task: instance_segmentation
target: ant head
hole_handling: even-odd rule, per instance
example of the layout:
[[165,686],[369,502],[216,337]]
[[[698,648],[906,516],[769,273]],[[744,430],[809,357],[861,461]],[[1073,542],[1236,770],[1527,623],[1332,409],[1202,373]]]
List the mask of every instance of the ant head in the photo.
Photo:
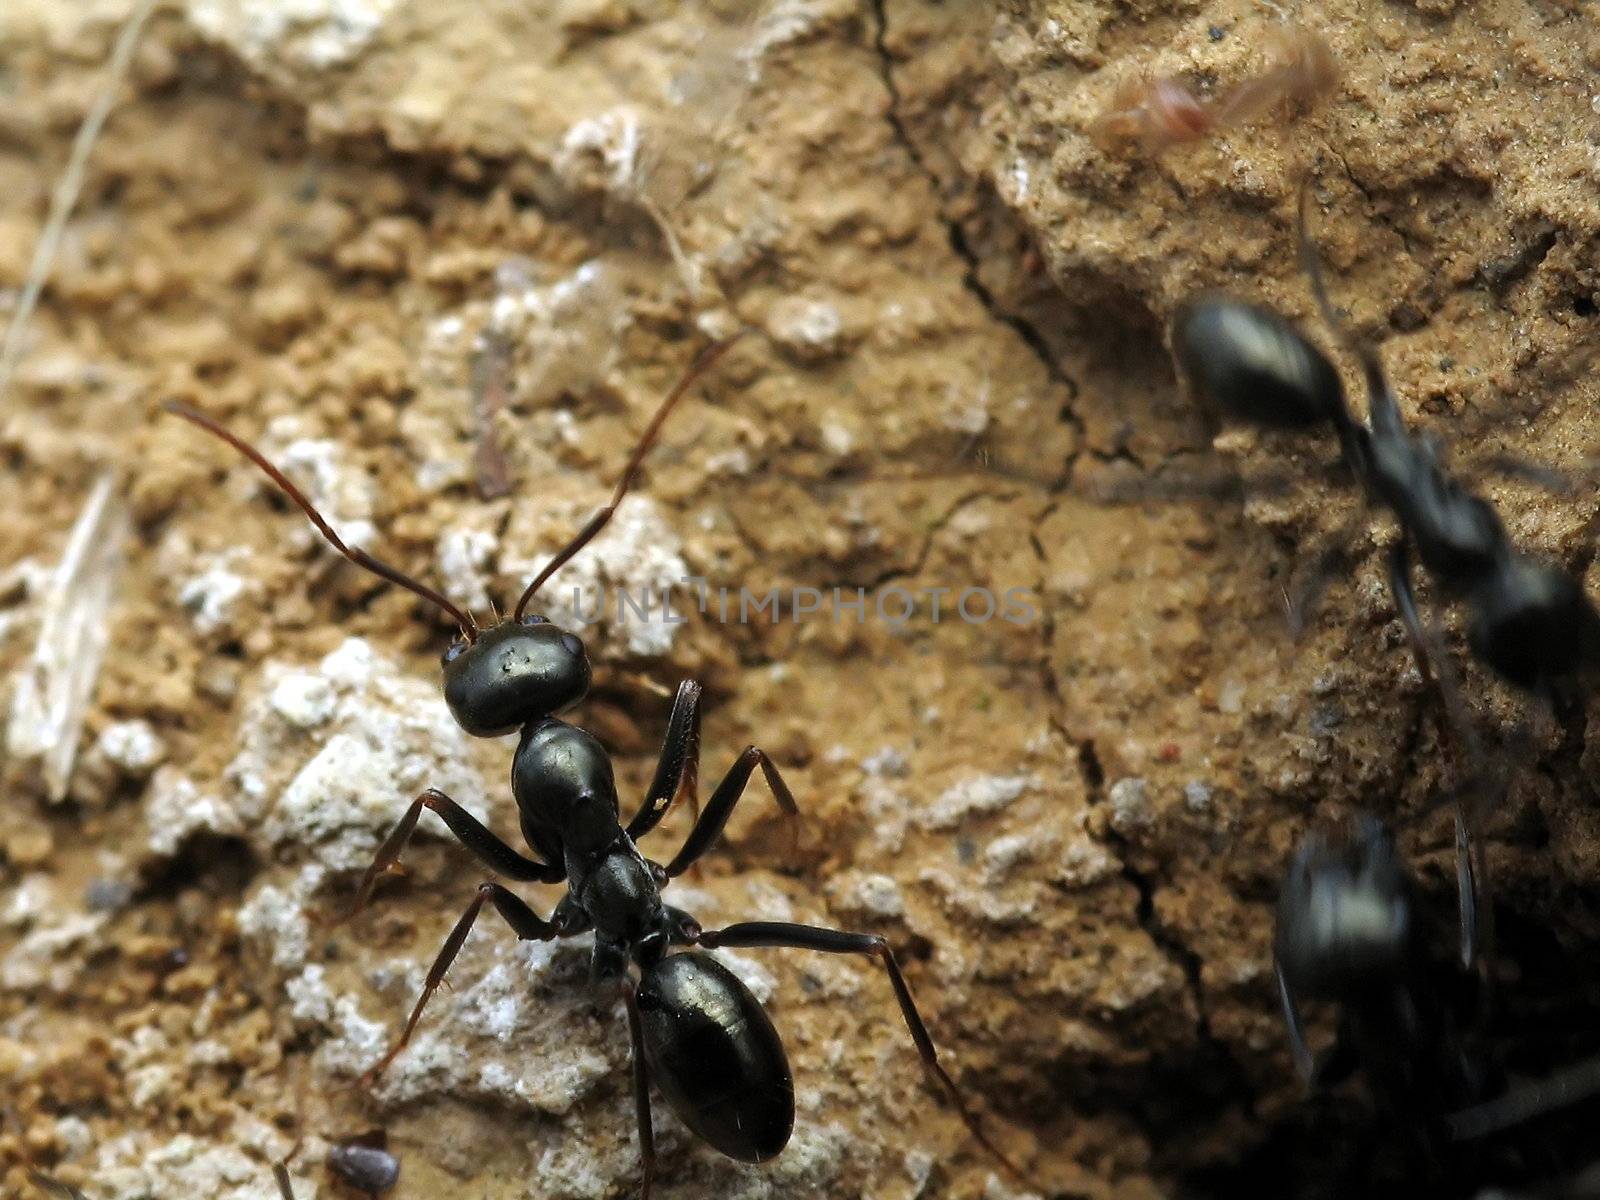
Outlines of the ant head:
[[508,620],[479,633],[475,639],[457,638],[442,655],[445,698],[453,716],[465,731],[475,736],[494,737],[510,733],[528,722],[554,715],[585,697],[591,682],[591,668],[582,640],[539,615],[530,615],[517,620]]
[[1275,955],[1286,980],[1300,996],[1339,999],[1377,984],[1391,983],[1404,972],[1414,943],[1415,917],[1410,877],[1388,830],[1374,818],[1361,816],[1349,835],[1332,837],[1319,831],[1307,836],[1290,867],[1279,898],[1274,942]]
[[1204,403],[1235,418],[1272,428],[1302,429],[1328,423],[1340,428],[1349,421],[1342,383],[1330,360],[1284,319],[1262,307],[1223,296],[1211,295],[1189,299],[1179,306],[1171,326],[1171,348],[1178,367]]
[[1510,682],[1532,690],[1571,674],[1600,655],[1600,619],[1578,581],[1565,572],[1513,555],[1500,570],[1490,573],[1470,596],[1472,615],[1468,638],[1475,654]]

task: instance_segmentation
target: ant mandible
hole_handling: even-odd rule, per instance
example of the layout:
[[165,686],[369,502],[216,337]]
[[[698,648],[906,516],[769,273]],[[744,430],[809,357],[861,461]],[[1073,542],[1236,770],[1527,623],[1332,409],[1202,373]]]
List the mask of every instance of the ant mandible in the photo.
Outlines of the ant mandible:
[[[1443,709],[1445,735],[1461,737],[1470,759],[1478,758],[1475,738],[1442,658],[1436,671],[1410,577],[1412,547],[1445,594],[1462,598],[1470,613],[1468,640],[1474,655],[1508,681],[1553,703],[1559,688],[1600,662],[1600,619],[1579,582],[1565,572],[1517,552],[1493,506],[1445,472],[1437,442],[1408,428],[1374,347],[1345,328],[1328,297],[1319,256],[1309,233],[1309,186],[1301,186],[1297,226],[1301,262],[1323,320],[1360,361],[1368,394],[1368,420],[1361,423],[1350,411],[1338,373],[1325,355],[1284,318],[1262,307],[1219,295],[1204,295],[1181,304],[1172,323],[1171,344],[1180,371],[1203,400],[1231,416],[1260,426],[1295,431],[1332,427],[1344,460],[1370,500],[1394,514],[1403,535],[1390,547],[1387,566],[1389,584],[1419,672]],[[1458,875],[1461,887],[1463,960],[1473,959],[1478,941],[1471,823],[1457,804]]]
[[883,937],[786,922],[743,922],[712,931],[661,899],[662,889],[714,846],[756,767],[760,768],[781,810],[795,820],[800,810],[776,767],[760,748],[748,745],[714,790],[678,852],[666,865],[644,858],[637,846],[681,797],[693,803],[698,788],[701,684],[686,679],[676,693],[655,775],[637,814],[623,827],[610,756],[592,734],[556,718],[586,695],[592,673],[582,639],[528,609],[541,586],[607,525],[674,406],[736,339],[728,339],[706,349],[661,404],[629,457],[611,498],[532,579],[509,617],[484,629],[436,590],[340,539],[302,492],[253,446],[205,415],[174,402],[167,409],[227,443],[258,467],[300,508],[334,549],[361,568],[415,593],[455,620],[461,634],[442,654],[444,698],[454,718],[469,735],[494,738],[521,730],[510,777],[530,858],[508,845],[446,794],[430,787],[417,797],[379,847],[348,917],[364,908],[380,876],[395,870],[424,808],[435,812],[463,845],[496,874],[518,882],[566,883],[566,893],[546,919],[501,883],[484,882],[445,940],[400,1036],[360,1082],[370,1087],[404,1048],[487,902],[522,940],[545,941],[593,932],[591,980],[620,994],[628,1017],[644,1199],[648,1200],[657,1168],[648,1091],[652,1078],[676,1115],[694,1133],[729,1158],[754,1163],[774,1158],[790,1139],[795,1119],[794,1088],[784,1048],[762,1005],[734,974],[703,949],[781,947],[870,956],[883,967],[924,1067],[950,1099],[973,1138],[1018,1180],[1027,1179],[987,1138],[942,1064],[893,952]]

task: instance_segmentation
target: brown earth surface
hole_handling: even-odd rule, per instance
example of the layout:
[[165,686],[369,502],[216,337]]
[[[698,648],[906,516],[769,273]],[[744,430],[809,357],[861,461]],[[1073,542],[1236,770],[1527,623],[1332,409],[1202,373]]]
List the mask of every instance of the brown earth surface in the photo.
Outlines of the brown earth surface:
[[[1216,432],[1175,385],[1162,329],[1185,294],[1219,286],[1309,319],[1294,243],[1294,194],[1307,172],[1338,302],[1382,348],[1407,413],[1441,433],[1464,469],[1502,452],[1581,472],[1600,449],[1593,356],[1600,233],[1600,32],[1576,0],[1330,2],[1303,13],[1341,64],[1333,94],[1161,154],[1101,149],[1090,125],[1128,79],[1173,74],[1206,94],[1261,69],[1285,14],[1246,0],[954,3],[702,0],[170,0],[157,6],[102,139],[0,414],[0,678],[14,691],[38,639],[51,573],[95,481],[109,471],[132,525],[105,619],[110,636],[64,797],[13,746],[0,825],[0,1191],[25,1196],[30,1164],[100,1197],[275,1197],[267,1166],[305,1136],[294,1166],[299,1199],[336,1194],[320,1164],[332,1138],[381,1125],[404,1163],[397,1197],[592,1198],[634,1195],[639,1175],[622,1008],[586,987],[587,942],[526,946],[484,921],[407,1051],[370,1094],[354,1084],[396,1029],[482,871],[427,815],[398,879],[353,923],[326,929],[384,832],[422,786],[439,785],[510,836],[509,740],[472,741],[453,726],[436,684],[449,628],[431,609],[337,561],[243,463],[157,407],[178,398],[261,440],[348,534],[486,615],[605,497],[652,406],[710,337],[751,330],[673,419],[612,531],[554,581],[558,619],[573,587],[665,587],[702,577],[712,603],[675,625],[612,609],[585,631],[597,687],[573,717],[613,749],[625,798],[643,794],[677,681],[704,680],[707,783],[749,742],[774,756],[807,814],[798,859],[758,778],[718,852],[672,893],[710,925],[761,916],[881,932],[901,956],[946,1062],[1000,1144],[1056,1196],[1369,1195],[1393,1168],[1359,1087],[1309,1100],[1292,1075],[1271,971],[1272,902],[1289,852],[1315,819],[1364,807],[1389,819],[1443,915],[1454,905],[1448,762],[1383,582],[1384,521],[1362,528],[1311,629],[1291,640],[1283,605],[1321,543],[1360,512],[1330,445]],[[764,1168],[717,1157],[656,1102],[661,1197],[1014,1197],[925,1077],[874,965],[783,950],[727,955],[771,1011],[795,1064],[800,1123],[788,1151]],[[1549,714],[1467,661],[1458,612],[1440,608],[1465,695],[1508,784],[1488,828],[1506,1012],[1538,1009],[1546,1042],[1507,1036],[1514,1067],[1592,1051],[1600,839],[1585,712]],[[16,303],[57,180],[129,3],[10,0],[0,8],[0,316]],[[1517,543],[1595,582],[1596,489],[1561,495],[1481,475]],[[646,850],[665,858],[688,825],[675,813]],[[784,602],[738,618],[739,589]],[[1553,1168],[1582,1167],[1581,1143],[1560,1146]],[[1237,474],[1286,485],[1216,489]],[[560,892],[523,889],[546,913]]]

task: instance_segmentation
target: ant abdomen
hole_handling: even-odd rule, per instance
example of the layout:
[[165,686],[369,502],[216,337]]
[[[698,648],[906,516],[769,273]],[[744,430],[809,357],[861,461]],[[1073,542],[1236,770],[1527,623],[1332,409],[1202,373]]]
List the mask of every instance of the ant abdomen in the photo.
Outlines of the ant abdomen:
[[1348,418],[1341,380],[1328,358],[1284,319],[1264,308],[1220,295],[1205,295],[1184,302],[1175,313],[1171,329],[1172,350],[1179,367],[1202,400],[1215,409],[1242,420],[1274,428],[1299,429],[1322,424],[1342,426]]
[[700,952],[683,952],[665,958],[643,972],[637,995],[645,1048],[653,1079],[679,1119],[699,1137],[730,1158],[747,1163],[765,1162],[784,1150],[796,1121],[793,1079],[781,1040],[758,1000],[730,970],[711,956]]
[[1470,594],[1471,622],[1468,633],[1470,647],[1485,663],[1513,683],[1528,689],[1572,674],[1576,664],[1592,662],[1600,653],[1600,622],[1580,583],[1564,572],[1518,555],[1511,555],[1502,569],[1486,575]]
[[592,671],[581,639],[540,617],[527,622],[506,622],[481,632],[474,641],[457,640],[445,654],[443,662],[445,699],[453,716],[467,733],[482,737],[498,737],[512,732],[532,721],[561,712],[583,698],[589,689]]

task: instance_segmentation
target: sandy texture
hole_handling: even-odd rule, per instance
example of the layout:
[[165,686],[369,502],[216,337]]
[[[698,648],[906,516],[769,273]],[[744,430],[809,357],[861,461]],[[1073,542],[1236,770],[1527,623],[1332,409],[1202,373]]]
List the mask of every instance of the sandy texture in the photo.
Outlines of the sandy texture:
[[[1600,446],[1593,365],[1600,202],[1596,27],[1577,4],[1496,0],[1315,6],[1344,77],[1330,98],[1162,155],[1105,153],[1088,131],[1126,79],[1169,72],[1207,91],[1261,68],[1278,16],[1245,0],[972,3],[703,1],[174,0],[158,10],[101,145],[0,422],[0,679],[27,663],[53,567],[96,477],[113,470],[134,525],[108,617],[110,639],[65,800],[51,803],[38,763],[8,758],[0,862],[0,1189],[16,1194],[31,1162],[101,1197],[270,1197],[267,1167],[303,1131],[298,1196],[327,1196],[326,1139],[381,1124],[404,1163],[398,1195],[584,1199],[631,1195],[637,1170],[622,1011],[586,989],[587,944],[524,947],[486,920],[407,1053],[371,1095],[352,1086],[398,1024],[481,871],[426,816],[399,880],[353,925],[318,929],[416,790],[438,785],[510,835],[509,741],[472,742],[453,727],[436,685],[448,627],[417,602],[341,564],[225,449],[156,411],[170,397],[224,418],[287,466],[350,539],[425,575],[481,615],[514,597],[531,570],[605,496],[646,413],[708,337],[753,329],[674,419],[614,530],[557,580],[556,616],[573,588],[707,581],[709,608],[673,625],[612,610],[585,631],[598,686],[576,718],[612,746],[628,797],[641,794],[677,680],[706,681],[706,778],[755,741],[779,762],[808,816],[808,848],[794,867],[759,779],[702,876],[673,889],[705,922],[796,918],[884,933],[901,956],[948,1063],[1001,1143],[1057,1195],[1141,1197],[1271,1186],[1286,1195],[1337,1194],[1368,1169],[1360,1092],[1307,1104],[1292,1080],[1270,975],[1271,904],[1286,856],[1312,817],[1361,805],[1391,818],[1443,912],[1453,899],[1443,757],[1383,582],[1379,522],[1298,646],[1282,611],[1292,572],[1358,510],[1323,446],[1215,433],[1176,389],[1160,331],[1179,298],[1215,285],[1309,316],[1293,246],[1293,193],[1309,170],[1338,302],[1377,338],[1409,413],[1440,430],[1465,464],[1500,449],[1577,470]],[[775,1165],[744,1169],[697,1145],[658,1103],[662,1198],[1014,1196],[922,1075],[883,978],[870,964],[774,950],[725,956],[769,1006],[797,1067],[799,1130]],[[1591,987],[1600,845],[1583,714],[1561,724],[1469,666],[1463,687],[1515,778],[1492,826],[1506,970],[1531,994],[1580,1000]],[[22,284],[49,193],[126,3],[0,5],[0,309]],[[1486,477],[1516,540],[1584,575],[1594,563],[1595,490],[1560,497]],[[1235,472],[1290,481],[1227,499],[1203,494]],[[965,589],[1018,590],[1011,620]],[[738,588],[785,603],[738,620]]]

